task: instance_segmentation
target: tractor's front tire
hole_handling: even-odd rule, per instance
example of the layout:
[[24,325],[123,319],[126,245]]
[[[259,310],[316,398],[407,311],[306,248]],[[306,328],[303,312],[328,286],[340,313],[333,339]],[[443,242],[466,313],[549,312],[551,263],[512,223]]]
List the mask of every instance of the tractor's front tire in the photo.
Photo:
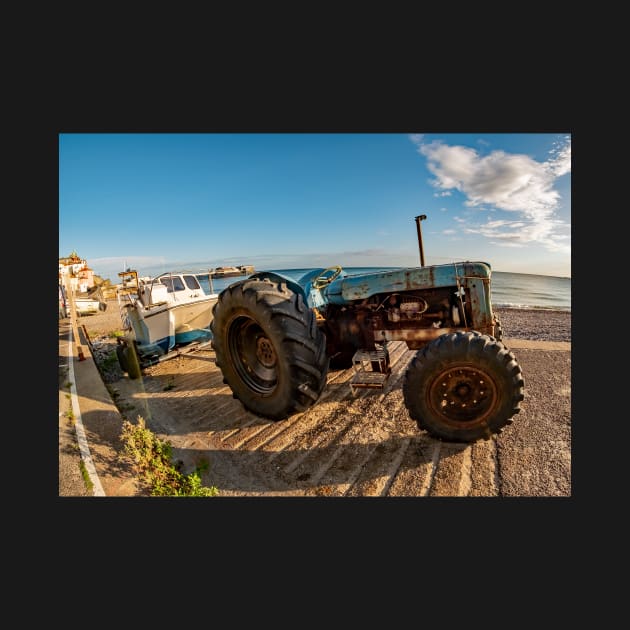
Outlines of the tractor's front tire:
[[419,428],[442,440],[458,442],[471,442],[481,439],[487,439],[512,422],[511,417],[520,411],[520,403],[523,399],[524,384],[521,369],[511,351],[493,337],[475,332],[457,332],[440,336],[417,353],[406,372],[403,387],[404,400],[411,418],[417,422]]
[[494,336],[497,341],[502,341],[503,335],[503,331],[501,322],[499,318],[495,315],[493,318],[494,330]]
[[247,279],[232,284],[221,292],[214,307],[211,328],[217,365],[222,371],[225,381],[231,388],[234,396],[252,413],[274,420],[283,420],[294,413],[304,411],[318,400],[326,384],[328,365],[325,336],[318,327],[314,313],[305,303],[301,295],[290,290],[285,283],[274,282],[268,279]]

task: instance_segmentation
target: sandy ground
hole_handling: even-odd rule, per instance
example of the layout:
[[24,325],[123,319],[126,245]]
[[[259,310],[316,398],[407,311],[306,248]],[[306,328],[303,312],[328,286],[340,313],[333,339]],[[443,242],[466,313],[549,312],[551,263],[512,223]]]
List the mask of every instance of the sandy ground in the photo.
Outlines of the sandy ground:
[[[348,383],[353,370],[331,371],[322,397],[311,409],[280,422],[271,422],[247,412],[223,383],[221,373],[214,363],[214,352],[208,348],[146,368],[141,379],[131,381],[115,364],[102,376],[123,417],[134,421],[141,415],[156,434],[172,443],[175,455],[187,473],[202,463],[208,467],[202,478],[204,485],[215,485],[222,496],[467,496],[571,496],[571,315],[567,312],[497,309],[506,345],[513,349],[525,378],[525,400],[513,423],[489,440],[470,444],[445,443],[430,437],[410,419],[402,399],[402,376],[414,353],[399,343],[392,348],[392,373],[384,390],[362,390],[353,396]],[[111,301],[106,312],[78,318],[88,335],[98,364],[114,350],[115,340],[107,335],[121,326],[116,301]]]

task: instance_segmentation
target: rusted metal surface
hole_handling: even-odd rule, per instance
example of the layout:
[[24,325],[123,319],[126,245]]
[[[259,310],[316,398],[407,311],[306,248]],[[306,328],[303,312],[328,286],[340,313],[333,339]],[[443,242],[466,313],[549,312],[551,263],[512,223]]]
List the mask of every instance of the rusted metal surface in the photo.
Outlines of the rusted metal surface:
[[378,343],[383,343],[391,341],[396,341],[415,342],[426,342],[431,341],[445,334],[457,332],[466,332],[472,329],[458,327],[456,328],[435,328],[413,329],[379,330],[373,331],[375,341]]
[[334,279],[327,284],[318,280],[327,270],[312,270],[296,281],[283,277],[281,273],[267,272],[261,274],[273,281],[282,281],[294,291],[301,293],[309,307],[316,311],[318,324],[326,334],[327,352],[328,356],[352,355],[357,348],[372,352],[376,345],[390,341],[404,341],[410,349],[418,349],[443,334],[460,331],[477,331],[483,334],[494,335],[494,321],[490,296],[491,266],[487,263],[478,261],[398,269],[364,274],[348,275],[335,266]]
[[415,291],[433,288],[456,286],[460,284],[465,287],[476,281],[490,278],[491,270],[488,264],[481,262],[471,263],[467,262],[416,268],[408,268],[391,271],[362,274],[355,276],[349,275],[334,281],[322,291],[327,302],[337,304],[345,304],[352,301],[365,299],[378,294],[385,294],[404,291]]

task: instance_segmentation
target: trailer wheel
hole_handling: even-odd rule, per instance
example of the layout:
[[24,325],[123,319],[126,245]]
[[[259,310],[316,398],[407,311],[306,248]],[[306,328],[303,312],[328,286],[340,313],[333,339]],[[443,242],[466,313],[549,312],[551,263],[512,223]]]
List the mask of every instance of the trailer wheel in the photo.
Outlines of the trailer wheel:
[[222,291],[214,307],[211,328],[217,365],[222,371],[225,381],[231,388],[234,396],[252,413],[275,420],[281,420],[297,412],[304,411],[318,400],[325,386],[328,367],[325,335],[317,326],[314,313],[305,303],[301,294],[295,293],[282,282],[276,282],[269,279],[245,279],[231,285]]
[[404,398],[410,417],[416,421],[419,427],[439,439],[458,442],[471,442],[481,439],[487,439],[512,422],[511,417],[520,411],[520,403],[523,399],[524,384],[521,369],[511,351],[493,337],[475,332],[457,332],[440,336],[417,353],[406,372],[403,385]]
[[141,368],[134,342],[130,344],[123,342],[116,347],[116,352],[121,369],[128,374],[129,378],[133,380],[138,379],[141,375]]
[[116,348],[116,352],[119,364],[123,372],[128,372],[128,364],[125,351],[125,345],[119,343]]

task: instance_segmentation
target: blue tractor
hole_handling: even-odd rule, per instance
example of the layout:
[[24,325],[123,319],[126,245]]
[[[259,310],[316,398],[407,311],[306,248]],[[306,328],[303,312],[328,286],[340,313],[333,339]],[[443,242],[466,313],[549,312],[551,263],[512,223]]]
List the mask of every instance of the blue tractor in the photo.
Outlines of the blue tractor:
[[382,387],[390,372],[388,343],[403,340],[409,349],[418,350],[405,372],[403,383],[404,402],[412,419],[432,436],[446,441],[469,442],[489,438],[511,422],[525,396],[522,372],[513,353],[501,341],[501,325],[493,313],[491,302],[491,265],[481,261],[425,266],[419,222],[425,215],[416,218],[420,248],[421,266],[354,275],[346,273],[340,266],[312,270],[296,281],[280,272],[258,272],[223,289],[213,310],[212,331],[216,362],[234,395],[250,412],[274,420],[282,420],[315,404],[325,388],[328,369],[356,367],[350,387]]

